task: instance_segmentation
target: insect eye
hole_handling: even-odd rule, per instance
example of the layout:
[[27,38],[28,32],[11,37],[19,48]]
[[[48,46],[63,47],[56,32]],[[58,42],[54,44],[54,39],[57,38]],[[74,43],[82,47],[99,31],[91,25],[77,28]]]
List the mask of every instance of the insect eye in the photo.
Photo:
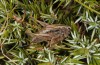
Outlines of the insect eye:
[[67,27],[67,29],[71,29],[71,27]]

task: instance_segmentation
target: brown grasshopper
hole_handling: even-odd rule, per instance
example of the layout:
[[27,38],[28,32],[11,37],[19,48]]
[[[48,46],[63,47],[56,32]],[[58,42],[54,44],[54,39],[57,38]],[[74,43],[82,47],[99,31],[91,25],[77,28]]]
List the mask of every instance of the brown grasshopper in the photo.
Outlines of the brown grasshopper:
[[69,34],[71,30],[71,27],[63,25],[55,24],[53,24],[51,25],[38,20],[36,21],[43,26],[43,29],[38,32],[33,34],[34,33],[32,33],[28,30],[26,30],[26,34],[30,35],[31,37],[32,35],[32,42],[35,43],[39,43],[45,41],[49,44],[46,45],[50,47],[55,43],[57,43],[65,39]]
[[[51,25],[41,21],[37,20],[36,20],[39,24],[43,26],[43,29],[35,33],[33,33],[29,30],[25,30],[27,31],[25,33],[31,37],[32,37],[32,42],[35,43],[39,43],[45,41],[49,44],[46,45],[51,47],[54,43],[57,43],[65,39],[69,34],[71,30],[71,27],[64,25],[55,24],[51,24]],[[23,18],[20,18],[15,15],[12,17],[19,23],[23,23],[21,22],[25,23],[23,21],[25,17],[24,18],[25,15],[23,17]]]

